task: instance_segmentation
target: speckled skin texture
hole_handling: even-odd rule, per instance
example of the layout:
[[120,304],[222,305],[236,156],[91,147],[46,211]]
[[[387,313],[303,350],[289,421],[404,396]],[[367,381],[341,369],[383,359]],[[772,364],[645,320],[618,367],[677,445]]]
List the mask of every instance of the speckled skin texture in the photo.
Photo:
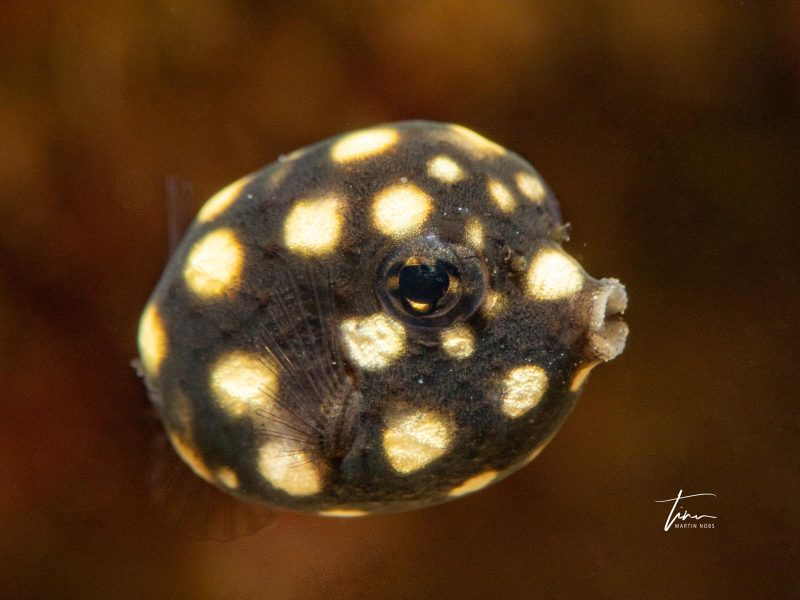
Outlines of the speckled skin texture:
[[[538,201],[528,200],[514,182],[521,171],[541,180],[533,168],[515,153],[484,147],[447,125],[416,121],[380,126],[397,132],[397,140],[386,148],[360,159],[336,163],[330,156],[337,137],[299,151],[249,176],[232,204],[212,219],[195,221],[176,250],[150,300],[163,325],[165,349],[158,369],[144,373],[167,430],[194,449],[200,464],[212,473],[224,468],[236,473],[237,484],[226,491],[241,497],[295,510],[314,511],[343,508],[368,512],[409,509],[450,499],[449,493],[471,477],[496,470],[495,481],[520,467],[553,436],[572,408],[583,382],[572,385],[581,368],[605,359],[590,340],[592,313],[605,284],[584,274],[580,290],[556,299],[542,299],[531,293],[526,282],[533,257],[544,248],[559,249],[565,234],[556,200],[546,184]],[[454,257],[456,270],[465,277],[458,284],[473,308],[457,307],[435,324],[382,303],[385,283],[377,274],[385,258],[400,249],[400,261],[426,240],[433,240],[432,255]],[[223,409],[209,381],[212,365],[222,356],[240,349],[271,363],[279,388],[237,415]],[[432,410],[451,424],[439,455],[407,473],[394,468],[383,441],[393,411],[401,411]],[[241,252],[241,271],[225,292],[209,298],[194,293],[186,283],[185,264],[192,249],[206,234],[224,227],[233,231]],[[287,217],[298,200],[332,194],[343,201],[334,249],[320,256],[289,250],[283,240]],[[402,346],[385,367],[363,369],[342,338],[342,321],[379,314],[387,316],[405,332]],[[400,184],[413,184],[433,200],[431,211],[415,231],[398,239],[377,229],[372,218],[374,199],[383,189]],[[540,402],[513,419],[501,410],[509,369],[529,365],[543,368],[548,382]],[[273,440],[282,440],[297,459],[289,474],[313,472],[314,490],[291,493],[265,476],[259,450]],[[475,343],[470,356],[455,358],[443,350],[440,339],[445,328],[465,324]],[[452,184],[429,176],[427,162],[443,154],[459,165],[464,176]],[[491,198],[486,184],[491,178],[504,184],[515,198],[515,209],[505,212]],[[467,219],[478,219],[484,232],[480,249],[465,238]],[[487,298],[499,294],[503,297],[502,309],[487,311]]]

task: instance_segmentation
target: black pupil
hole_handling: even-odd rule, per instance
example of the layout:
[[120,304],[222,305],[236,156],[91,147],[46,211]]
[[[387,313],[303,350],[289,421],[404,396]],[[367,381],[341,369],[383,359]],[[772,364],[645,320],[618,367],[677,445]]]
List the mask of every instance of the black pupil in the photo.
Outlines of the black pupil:
[[399,274],[399,294],[407,300],[415,302],[435,305],[435,303],[443,297],[449,287],[449,276],[446,268],[438,262],[433,266],[424,264],[416,265],[409,265],[402,268]]

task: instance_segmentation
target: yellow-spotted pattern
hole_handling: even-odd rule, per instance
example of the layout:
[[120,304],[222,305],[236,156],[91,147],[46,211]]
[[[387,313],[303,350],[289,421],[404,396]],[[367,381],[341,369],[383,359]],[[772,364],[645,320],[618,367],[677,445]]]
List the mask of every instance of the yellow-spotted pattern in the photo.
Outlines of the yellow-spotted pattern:
[[377,126],[346,134],[288,154],[277,163],[228,185],[205,202],[139,318],[138,342],[142,371],[176,453],[203,480],[241,499],[331,517],[348,517],[415,508],[464,496],[497,482],[541,451],[569,413],[591,369],[622,352],[628,328],[619,316],[627,307],[626,289],[615,279],[594,279],[560,247],[564,229],[555,197],[536,171],[520,157],[464,126],[414,121]]

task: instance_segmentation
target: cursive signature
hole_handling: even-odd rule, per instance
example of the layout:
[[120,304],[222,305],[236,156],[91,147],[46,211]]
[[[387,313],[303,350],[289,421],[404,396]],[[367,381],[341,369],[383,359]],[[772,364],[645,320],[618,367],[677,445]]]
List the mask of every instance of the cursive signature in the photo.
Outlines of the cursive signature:
[[[654,502],[663,503],[674,502],[664,525],[664,531],[668,531],[676,521],[684,522],[688,519],[696,521],[704,519],[716,519],[716,516],[705,514],[700,514],[696,515],[690,513],[683,507],[678,506],[681,500],[701,496],[710,496],[717,497],[712,493],[700,493],[687,495],[683,495],[683,490],[679,490],[677,497],[664,500],[657,500]],[[680,524],[676,526],[680,527]]]

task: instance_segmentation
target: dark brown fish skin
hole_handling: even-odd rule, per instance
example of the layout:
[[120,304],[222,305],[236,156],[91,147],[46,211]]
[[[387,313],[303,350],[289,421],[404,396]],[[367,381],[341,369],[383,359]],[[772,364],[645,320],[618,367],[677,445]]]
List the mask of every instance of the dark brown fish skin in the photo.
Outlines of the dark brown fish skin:
[[[179,245],[150,300],[162,319],[169,346],[158,373],[145,373],[167,431],[187,439],[209,471],[228,468],[237,474],[238,486],[227,493],[280,507],[313,512],[340,507],[368,512],[404,510],[450,500],[452,491],[472,476],[497,470],[496,481],[524,465],[556,432],[573,407],[581,389],[580,371],[621,353],[628,329],[618,317],[626,308],[625,290],[616,280],[595,280],[587,275],[579,292],[560,299],[541,300],[526,294],[526,271],[541,248],[558,249],[566,233],[554,195],[544,183],[544,200],[530,203],[515,189],[516,207],[510,215],[499,210],[487,195],[487,178],[498,179],[511,188],[520,170],[541,179],[529,164],[511,152],[493,153],[456,141],[449,125],[419,121],[390,124],[401,140],[384,152],[352,164],[334,164],[329,149],[339,138],[324,141],[251,175],[236,201],[222,214],[207,222],[196,221]],[[480,267],[468,292],[478,299],[472,309],[447,315],[447,325],[462,323],[474,334],[475,350],[470,356],[457,360],[443,352],[438,338],[444,325],[418,325],[407,319],[403,356],[382,370],[365,369],[349,356],[340,328],[342,318],[387,313],[375,281],[382,260],[403,244],[429,238],[446,247],[467,247],[464,231],[466,219],[479,219],[485,234],[483,249],[457,259],[466,273],[471,261]],[[389,464],[381,441],[387,426],[387,407],[398,402],[451,415],[455,428],[445,453],[414,473],[400,473]],[[243,349],[267,358],[280,381],[280,391],[268,398],[271,409],[256,408],[242,419],[223,411],[209,386],[209,368],[220,355]],[[206,234],[222,226],[232,229],[245,252],[239,287],[220,300],[199,299],[187,286],[182,272],[191,247]],[[348,199],[340,238],[331,256],[309,258],[289,251],[283,243],[283,224],[297,199],[328,191]],[[400,181],[417,186],[434,199],[435,206],[419,234],[400,242],[375,230],[369,212],[376,193]],[[317,493],[295,495],[270,484],[259,469],[259,448],[275,437],[290,442],[297,451],[298,465],[311,461],[324,481]],[[525,415],[511,419],[500,410],[504,375],[511,367],[530,364],[543,368],[547,376],[547,389],[541,401]],[[453,158],[464,170],[464,179],[450,185],[426,176],[425,162],[438,154]],[[496,316],[485,310],[489,293],[503,295],[505,306]]]

